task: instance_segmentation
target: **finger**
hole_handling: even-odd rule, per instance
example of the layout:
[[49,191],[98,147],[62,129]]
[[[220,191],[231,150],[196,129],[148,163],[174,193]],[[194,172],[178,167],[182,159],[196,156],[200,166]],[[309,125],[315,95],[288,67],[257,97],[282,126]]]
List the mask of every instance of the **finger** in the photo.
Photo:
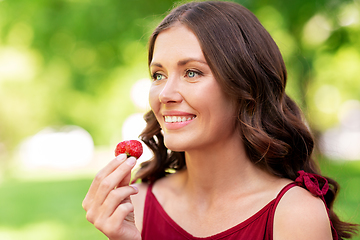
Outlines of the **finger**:
[[117,226],[121,227],[121,226],[127,218],[131,212],[132,213],[134,211],[134,207],[132,203],[130,201],[126,201],[128,202],[121,203],[115,210],[110,219],[109,219],[112,225],[113,226]]
[[[120,187],[129,185],[131,180],[131,171],[126,175],[125,176],[118,184],[117,187]],[[130,161],[132,162],[129,164],[133,165],[131,164],[135,165],[136,163],[136,158],[132,157],[129,157],[129,161]]]
[[102,206],[102,215],[101,217],[107,218],[111,216],[119,205],[125,202],[130,202],[126,199],[130,199],[130,195],[133,195],[138,193],[138,189],[135,187],[129,186],[125,186],[112,190],[108,195]]
[[104,179],[103,179],[98,188],[96,194],[96,196],[94,204],[97,204],[98,206],[102,205],[109,193],[129,174],[131,174],[131,170],[135,165],[136,160],[134,157],[130,157],[122,164],[111,173]]
[[120,154],[106,165],[103,169],[98,172],[90,186],[89,190],[87,193],[83,202],[83,207],[86,211],[89,204],[89,202],[91,202],[95,195],[101,182],[127,159],[127,158],[126,154]]
[[125,235],[129,235],[129,230],[127,230],[125,225],[133,224],[132,225],[134,230],[135,226],[134,221],[134,218],[131,222],[127,223],[127,218],[131,218],[131,215],[133,215],[134,208],[132,204],[129,202],[125,202],[127,203],[122,204],[117,207],[115,211],[116,213],[111,216],[111,217],[106,219],[106,221],[98,221],[98,220],[94,223],[95,227],[96,227],[106,235],[110,239],[124,239],[122,238],[129,239],[133,239]]

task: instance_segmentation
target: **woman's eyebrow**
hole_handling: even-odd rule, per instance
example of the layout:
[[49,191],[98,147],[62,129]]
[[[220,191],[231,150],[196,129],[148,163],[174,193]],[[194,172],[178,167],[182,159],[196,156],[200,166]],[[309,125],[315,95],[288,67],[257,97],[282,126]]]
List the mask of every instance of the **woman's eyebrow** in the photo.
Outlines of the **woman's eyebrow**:
[[[194,58],[189,58],[182,60],[178,61],[177,65],[179,66],[183,66],[189,63],[190,62],[197,62],[203,64],[208,65],[206,61],[200,59]],[[162,64],[161,64],[157,62],[152,62],[149,67],[153,67],[154,66],[162,68],[163,67]]]
[[156,66],[162,68],[163,66],[159,63],[155,62],[152,62],[149,67]]
[[206,64],[207,66],[207,62],[203,60],[195,58],[186,58],[188,59],[180,60],[177,65],[179,66],[183,66],[190,62],[198,62],[202,64]]

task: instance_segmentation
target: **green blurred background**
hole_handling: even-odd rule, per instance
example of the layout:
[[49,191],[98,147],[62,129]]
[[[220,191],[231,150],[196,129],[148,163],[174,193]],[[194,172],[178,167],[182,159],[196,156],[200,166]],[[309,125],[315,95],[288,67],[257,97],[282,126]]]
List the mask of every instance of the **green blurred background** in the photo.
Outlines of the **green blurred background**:
[[[73,239],[107,239],[87,221],[81,204],[95,173],[112,158],[113,147],[120,140],[139,133],[130,123],[143,126],[139,118],[149,107],[135,102],[137,98],[144,98],[149,76],[146,61],[147,40],[154,28],[176,1],[162,0],[0,0],[0,239],[38,239],[66,240]],[[335,207],[344,220],[360,223],[360,55],[360,0],[251,0],[238,0],[255,13],[277,42],[283,54],[288,70],[289,79],[287,91],[302,108],[324,154],[319,154],[319,160],[323,173],[335,179],[343,186]]]

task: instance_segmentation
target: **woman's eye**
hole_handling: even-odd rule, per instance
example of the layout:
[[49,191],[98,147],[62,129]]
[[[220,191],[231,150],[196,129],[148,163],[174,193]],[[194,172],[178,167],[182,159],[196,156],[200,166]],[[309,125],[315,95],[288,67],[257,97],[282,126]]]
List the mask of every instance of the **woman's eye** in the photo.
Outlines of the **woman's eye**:
[[190,78],[193,78],[199,75],[200,75],[200,73],[196,71],[190,70],[189,69],[186,73],[186,76]]
[[157,73],[155,73],[155,75],[154,73],[152,77],[154,81],[156,81],[164,79],[164,75]]

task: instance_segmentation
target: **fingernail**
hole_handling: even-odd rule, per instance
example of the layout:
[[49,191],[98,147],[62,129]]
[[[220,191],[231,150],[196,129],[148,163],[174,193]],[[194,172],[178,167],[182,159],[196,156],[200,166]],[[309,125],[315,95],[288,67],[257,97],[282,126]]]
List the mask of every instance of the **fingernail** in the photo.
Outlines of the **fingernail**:
[[126,159],[126,156],[127,158],[126,154],[121,154],[116,157],[118,159],[116,160],[123,161]]
[[131,166],[134,166],[136,162],[136,158],[132,157],[129,157],[126,161],[127,164]]
[[137,187],[138,186],[133,185],[129,185],[136,190],[138,192],[139,191]]

